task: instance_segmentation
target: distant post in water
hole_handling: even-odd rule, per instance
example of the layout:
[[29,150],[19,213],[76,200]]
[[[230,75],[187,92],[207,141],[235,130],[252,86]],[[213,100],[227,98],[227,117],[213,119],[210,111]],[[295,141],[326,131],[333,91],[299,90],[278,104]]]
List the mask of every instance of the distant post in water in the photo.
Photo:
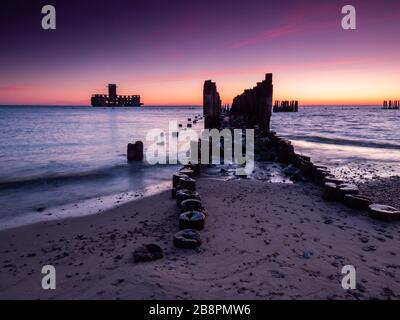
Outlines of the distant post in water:
[[127,147],[127,157],[128,161],[142,161],[143,159],[143,142],[141,141],[137,141],[133,144],[129,143]]

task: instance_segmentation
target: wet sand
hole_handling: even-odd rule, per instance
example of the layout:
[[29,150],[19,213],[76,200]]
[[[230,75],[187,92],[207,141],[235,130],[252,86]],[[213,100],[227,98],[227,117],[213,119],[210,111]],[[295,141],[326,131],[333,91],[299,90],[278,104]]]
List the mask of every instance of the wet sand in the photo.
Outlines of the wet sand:
[[[398,245],[400,238],[400,222],[391,223],[377,222],[338,203],[328,203],[321,200],[321,188],[306,183],[286,184],[265,182],[254,180],[237,180],[223,181],[212,178],[199,178],[197,183],[200,194],[209,214],[205,230],[201,231],[203,245],[197,250],[174,249],[172,242],[173,234],[178,231],[178,210],[168,191],[143,198],[95,215],[40,223],[8,230],[0,231],[0,299],[373,299],[400,298],[400,249]],[[164,259],[146,263],[133,263],[132,253],[140,244],[155,243],[161,246],[164,252]],[[41,287],[41,267],[47,264],[55,265],[57,272],[57,290],[44,291]],[[341,268],[348,264],[355,266],[357,273],[357,289],[346,291],[341,287]]]

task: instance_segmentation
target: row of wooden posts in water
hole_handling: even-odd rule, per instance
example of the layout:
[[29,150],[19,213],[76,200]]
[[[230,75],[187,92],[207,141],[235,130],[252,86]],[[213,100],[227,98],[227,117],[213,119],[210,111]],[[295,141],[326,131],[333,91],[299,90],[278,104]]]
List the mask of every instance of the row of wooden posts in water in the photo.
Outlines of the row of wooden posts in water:
[[383,103],[383,109],[396,109],[396,110],[400,109],[400,100],[395,100],[391,101],[393,100],[386,101],[386,99]]
[[275,101],[273,109],[273,112],[298,112],[298,102],[297,100],[295,101]]

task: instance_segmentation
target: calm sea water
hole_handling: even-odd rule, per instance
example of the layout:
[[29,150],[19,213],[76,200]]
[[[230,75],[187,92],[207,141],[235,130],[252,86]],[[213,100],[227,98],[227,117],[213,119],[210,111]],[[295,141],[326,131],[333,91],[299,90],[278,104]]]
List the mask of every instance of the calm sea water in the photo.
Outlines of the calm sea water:
[[311,156],[313,160],[320,164],[328,166],[337,175],[354,180],[362,180],[377,177],[386,177],[400,174],[400,110],[383,110],[379,107],[314,107],[300,108],[298,113],[274,113],[272,119],[272,128],[293,142],[296,150],[306,155]]
[[[111,109],[84,107],[0,107],[0,227],[9,225],[11,221],[25,216],[30,212],[29,222],[39,220],[49,212],[47,208],[128,192],[139,192],[153,186],[170,183],[171,174],[177,170],[176,166],[151,166],[144,163],[126,163],[126,143],[144,139],[148,130],[154,128],[168,129],[169,120],[175,120],[186,125],[188,116],[192,118],[202,112],[201,108],[164,107],[120,108]],[[279,134],[292,140],[298,151],[311,156],[315,160],[345,174],[345,169],[351,168],[353,174],[371,177],[400,174],[400,111],[375,108],[310,107],[300,109],[299,113],[275,113],[272,118],[272,126]],[[195,127],[199,131],[204,124],[201,120]]]

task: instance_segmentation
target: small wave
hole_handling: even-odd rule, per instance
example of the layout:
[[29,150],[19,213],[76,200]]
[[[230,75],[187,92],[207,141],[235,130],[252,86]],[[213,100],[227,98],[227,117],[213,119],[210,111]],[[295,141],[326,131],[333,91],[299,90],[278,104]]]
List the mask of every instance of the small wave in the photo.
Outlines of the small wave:
[[297,135],[295,136],[288,136],[287,138],[292,140],[303,141],[330,144],[334,145],[351,146],[363,147],[368,148],[374,148],[387,149],[400,150],[400,145],[390,143],[386,143],[370,141],[366,141],[354,140],[339,138],[330,138],[322,136],[301,136]]

